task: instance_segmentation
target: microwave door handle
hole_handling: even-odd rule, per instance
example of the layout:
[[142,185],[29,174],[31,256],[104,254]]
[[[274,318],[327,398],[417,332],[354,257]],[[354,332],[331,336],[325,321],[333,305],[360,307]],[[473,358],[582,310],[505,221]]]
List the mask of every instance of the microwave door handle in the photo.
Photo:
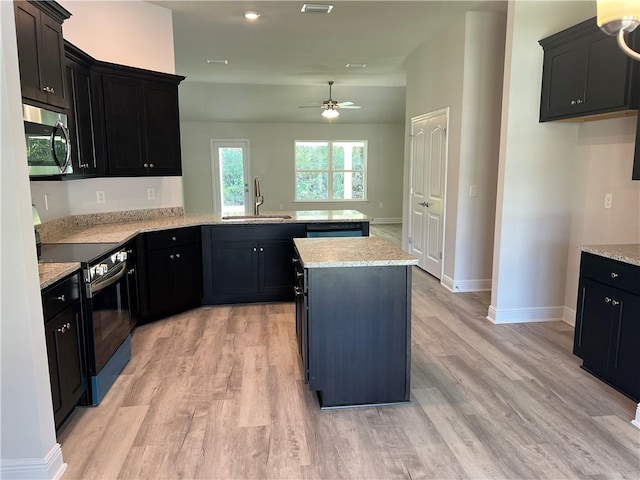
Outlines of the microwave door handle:
[[[70,138],[68,131],[61,120],[59,118],[53,129],[51,136],[51,144],[52,154],[53,158],[61,173],[64,173],[69,166],[71,161],[71,157]],[[61,164],[56,152],[55,146],[55,142],[56,134],[59,129],[64,139],[66,147],[66,152],[64,162],[65,163]]]

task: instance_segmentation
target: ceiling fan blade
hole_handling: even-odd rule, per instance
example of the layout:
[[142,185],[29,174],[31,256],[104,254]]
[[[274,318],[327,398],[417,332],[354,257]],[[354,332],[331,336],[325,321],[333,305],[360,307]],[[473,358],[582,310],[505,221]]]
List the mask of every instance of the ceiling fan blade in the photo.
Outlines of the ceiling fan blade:
[[340,105],[340,109],[361,109],[361,106],[355,105]]
[[347,106],[354,105],[354,103],[350,101],[345,101],[347,102],[340,102],[337,104],[341,107]]
[[314,109],[320,108],[323,106],[321,105],[305,105],[301,106],[298,106],[298,108],[316,108]]

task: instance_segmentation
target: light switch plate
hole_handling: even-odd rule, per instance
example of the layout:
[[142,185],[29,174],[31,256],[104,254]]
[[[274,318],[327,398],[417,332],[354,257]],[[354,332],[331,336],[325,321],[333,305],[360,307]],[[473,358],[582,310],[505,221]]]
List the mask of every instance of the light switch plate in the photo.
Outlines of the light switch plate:
[[477,196],[478,191],[477,186],[478,185],[470,185],[469,190],[469,196],[471,197],[473,197]]
[[612,193],[607,193],[605,196],[604,204],[604,208],[607,209],[611,209],[612,207]]

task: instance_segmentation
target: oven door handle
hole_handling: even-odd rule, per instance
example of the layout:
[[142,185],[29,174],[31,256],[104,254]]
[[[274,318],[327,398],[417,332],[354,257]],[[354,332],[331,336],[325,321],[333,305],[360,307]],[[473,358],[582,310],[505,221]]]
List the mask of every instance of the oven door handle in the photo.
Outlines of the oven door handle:
[[95,294],[117,282],[125,275],[126,271],[126,263],[121,263],[117,268],[119,269],[116,274],[113,275],[102,281],[97,281],[91,284],[91,297]]

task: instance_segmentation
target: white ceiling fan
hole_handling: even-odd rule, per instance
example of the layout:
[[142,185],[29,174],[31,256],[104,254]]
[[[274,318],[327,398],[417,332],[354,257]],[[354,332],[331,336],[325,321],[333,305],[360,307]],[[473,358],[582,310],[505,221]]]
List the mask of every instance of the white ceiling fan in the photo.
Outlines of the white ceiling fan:
[[336,118],[339,114],[339,109],[360,109],[361,107],[350,101],[340,102],[332,99],[332,89],[333,81],[328,81],[329,89],[329,99],[322,102],[314,102],[310,105],[299,106],[299,108],[316,108],[320,107],[323,111],[322,116],[329,119]]

